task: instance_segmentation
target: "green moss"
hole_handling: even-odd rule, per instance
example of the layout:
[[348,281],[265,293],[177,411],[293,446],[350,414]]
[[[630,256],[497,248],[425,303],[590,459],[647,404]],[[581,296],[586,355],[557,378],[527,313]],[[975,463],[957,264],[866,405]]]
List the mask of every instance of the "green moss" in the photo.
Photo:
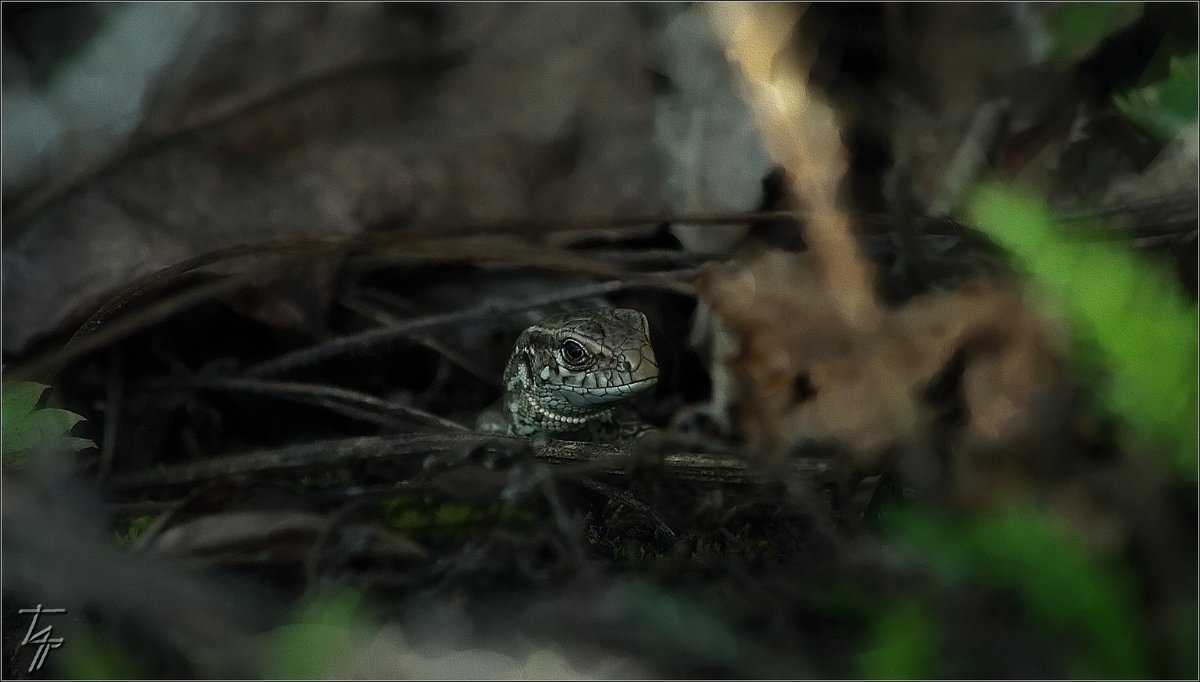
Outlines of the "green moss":
[[140,538],[155,520],[155,516],[144,515],[129,518],[114,531],[114,540],[117,546],[123,550],[127,550],[133,547]]
[[401,494],[377,502],[377,509],[384,521],[394,528],[411,535],[425,537],[434,534],[450,537],[462,537],[496,525],[514,525],[518,526],[539,523],[541,518],[534,509],[526,505],[513,505],[497,502],[477,506],[456,502],[444,501],[430,495]]
[[470,506],[461,504],[445,503],[436,508],[435,513],[436,523],[443,526],[461,526],[466,525],[486,514],[476,514],[474,509]]

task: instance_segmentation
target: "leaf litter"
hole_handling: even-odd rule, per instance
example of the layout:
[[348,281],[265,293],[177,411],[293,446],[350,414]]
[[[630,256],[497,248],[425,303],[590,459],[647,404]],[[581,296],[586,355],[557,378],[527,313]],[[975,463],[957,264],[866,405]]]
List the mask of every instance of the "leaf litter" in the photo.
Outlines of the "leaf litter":
[[[440,13],[451,58],[417,78],[425,95],[396,99],[397,73],[327,64],[248,94],[179,99],[200,110],[159,113],[144,146],[27,203],[17,242],[6,245],[5,313],[17,309],[5,377],[53,378],[56,394],[104,440],[104,462],[87,452],[5,477],[5,549],[19,594],[61,600],[120,641],[139,645],[156,676],[697,677],[1169,674],[1146,654],[1150,630],[1178,639],[1179,598],[1195,567],[1194,496],[1114,434],[1122,426],[1096,407],[1097,383],[1077,365],[1077,330],[994,245],[977,238],[970,217],[954,215],[973,179],[1030,129],[1054,139],[1053,99],[995,108],[996,92],[979,92],[972,70],[1012,71],[1009,61],[950,63],[934,30],[919,65],[943,104],[889,130],[921,176],[899,167],[881,206],[855,211],[843,183],[862,168],[850,115],[811,83],[826,57],[797,44],[794,26],[821,23],[821,8],[714,6],[696,9],[679,27],[707,20],[730,62],[719,78],[752,112],[763,148],[729,163],[759,168],[764,149],[780,170],[782,211],[671,216],[660,205],[753,207],[755,196],[663,197],[643,138],[655,127],[641,65],[651,52],[636,40],[612,49],[614,35],[657,32],[675,15],[610,8]],[[633,444],[595,445],[459,432],[498,394],[494,381],[522,327],[539,314],[596,300],[646,311],[666,370],[656,399],[641,408],[658,431]],[[948,23],[967,27],[955,40],[986,45],[996,32],[1027,38],[1029,16],[964,9],[944,16],[881,14],[914,33]],[[59,258],[45,230],[64,217],[68,243],[87,223],[115,229],[83,246],[87,267],[43,290],[35,285]],[[1105,41],[1088,32],[1061,58],[1072,63],[1103,52]],[[1163,226],[1109,193],[1141,229]],[[389,23],[365,8],[342,28]],[[701,133],[746,136],[742,119]],[[572,58],[559,62],[523,50],[532,43]],[[1071,144],[1046,145],[1041,173]],[[1140,26],[1127,8],[1107,31]],[[495,95],[495,108],[471,110],[479,91]],[[535,104],[546,87],[564,95],[554,106]],[[53,337],[91,316],[69,344]],[[139,238],[137,225],[164,227],[158,238]],[[695,165],[672,170],[699,188]],[[1114,240],[1089,224],[1080,239]],[[253,592],[252,618],[236,601]],[[347,112],[343,99],[372,103]]]

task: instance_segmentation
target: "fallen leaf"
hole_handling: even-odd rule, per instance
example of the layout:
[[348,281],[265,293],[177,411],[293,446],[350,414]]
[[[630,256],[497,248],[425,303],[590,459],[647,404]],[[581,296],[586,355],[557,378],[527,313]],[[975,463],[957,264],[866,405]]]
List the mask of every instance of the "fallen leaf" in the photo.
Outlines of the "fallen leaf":
[[966,414],[958,445],[971,451],[1023,442],[1038,426],[1046,405],[1063,379],[1063,363],[1056,329],[1027,306],[1018,287],[1001,282],[980,282],[952,291],[927,293],[896,309],[882,311],[878,325],[864,330],[847,322],[811,256],[767,251],[747,263],[714,267],[700,281],[701,305],[708,308],[696,337],[717,342],[720,352],[711,352],[715,408],[743,431],[752,445],[769,456],[782,457],[807,441],[833,443],[848,449],[859,467],[873,469],[890,446],[919,444],[936,417],[932,405],[922,396],[959,353],[964,358],[962,398]]

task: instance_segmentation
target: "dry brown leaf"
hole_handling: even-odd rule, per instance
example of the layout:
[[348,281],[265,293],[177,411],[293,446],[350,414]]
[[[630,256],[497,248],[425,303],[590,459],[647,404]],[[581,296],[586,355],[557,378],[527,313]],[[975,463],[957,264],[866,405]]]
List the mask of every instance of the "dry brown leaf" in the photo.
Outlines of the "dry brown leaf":
[[966,451],[999,449],[1024,443],[1035,433],[1063,375],[1056,331],[1024,304],[1020,291],[1005,283],[980,284],[954,291],[927,294],[898,309],[882,312],[879,324],[864,331],[847,322],[813,256],[769,251],[745,263],[722,266],[707,273],[698,286],[704,313],[696,336],[709,342],[716,412],[728,415],[753,446],[769,456],[780,457],[806,441],[829,442],[846,448],[859,468],[871,469],[891,446],[919,444],[935,420],[934,407],[924,398],[928,388],[961,352],[964,359],[962,398],[967,416],[957,443]]
[[[162,85],[179,95],[152,117],[137,147],[58,180],[9,222],[3,260],[6,323],[2,335],[5,352],[22,353],[45,334],[65,332],[110,292],[138,277],[202,253],[235,244],[289,236],[361,234],[362,230],[500,219],[557,218],[658,212],[658,171],[653,144],[653,99],[646,65],[649,36],[631,9],[617,5],[569,5],[483,13],[446,8],[424,12],[442,18],[438,40],[405,41],[422,21],[408,11],[344,10],[253,12],[244,20],[227,19],[233,43],[184,79]],[[305,28],[296,34],[272,31],[256,22],[272,19]],[[232,73],[233,88],[207,76]],[[259,46],[270,55],[258,60]]]
[[707,5],[713,28],[725,43],[727,56],[740,67],[766,149],[784,170],[793,195],[805,203],[808,216],[804,237],[823,270],[826,282],[837,294],[831,301],[842,308],[844,320],[863,329],[877,323],[878,315],[871,291],[872,265],[861,253],[852,233],[850,218],[842,209],[838,191],[849,169],[848,155],[842,142],[843,132],[836,113],[822,94],[807,86],[814,52],[802,55],[791,49],[789,38],[805,9],[794,4],[726,3]]

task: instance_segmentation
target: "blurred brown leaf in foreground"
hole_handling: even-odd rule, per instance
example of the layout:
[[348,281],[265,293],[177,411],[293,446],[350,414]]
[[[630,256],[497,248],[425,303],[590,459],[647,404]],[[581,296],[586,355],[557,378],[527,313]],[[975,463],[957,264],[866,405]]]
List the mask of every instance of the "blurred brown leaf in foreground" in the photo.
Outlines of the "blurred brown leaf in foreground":
[[1003,282],[979,283],[954,291],[929,293],[893,310],[882,310],[877,326],[858,330],[844,318],[810,255],[767,251],[743,263],[714,268],[699,282],[703,308],[696,333],[710,343],[715,388],[714,403],[720,413],[728,411],[755,448],[779,458],[804,441],[830,443],[847,449],[859,469],[875,468],[889,446],[918,446],[938,416],[926,391],[961,359],[961,390],[964,416],[956,443],[969,453],[1027,445],[1065,384],[1062,330],[1027,306],[1018,287]]

